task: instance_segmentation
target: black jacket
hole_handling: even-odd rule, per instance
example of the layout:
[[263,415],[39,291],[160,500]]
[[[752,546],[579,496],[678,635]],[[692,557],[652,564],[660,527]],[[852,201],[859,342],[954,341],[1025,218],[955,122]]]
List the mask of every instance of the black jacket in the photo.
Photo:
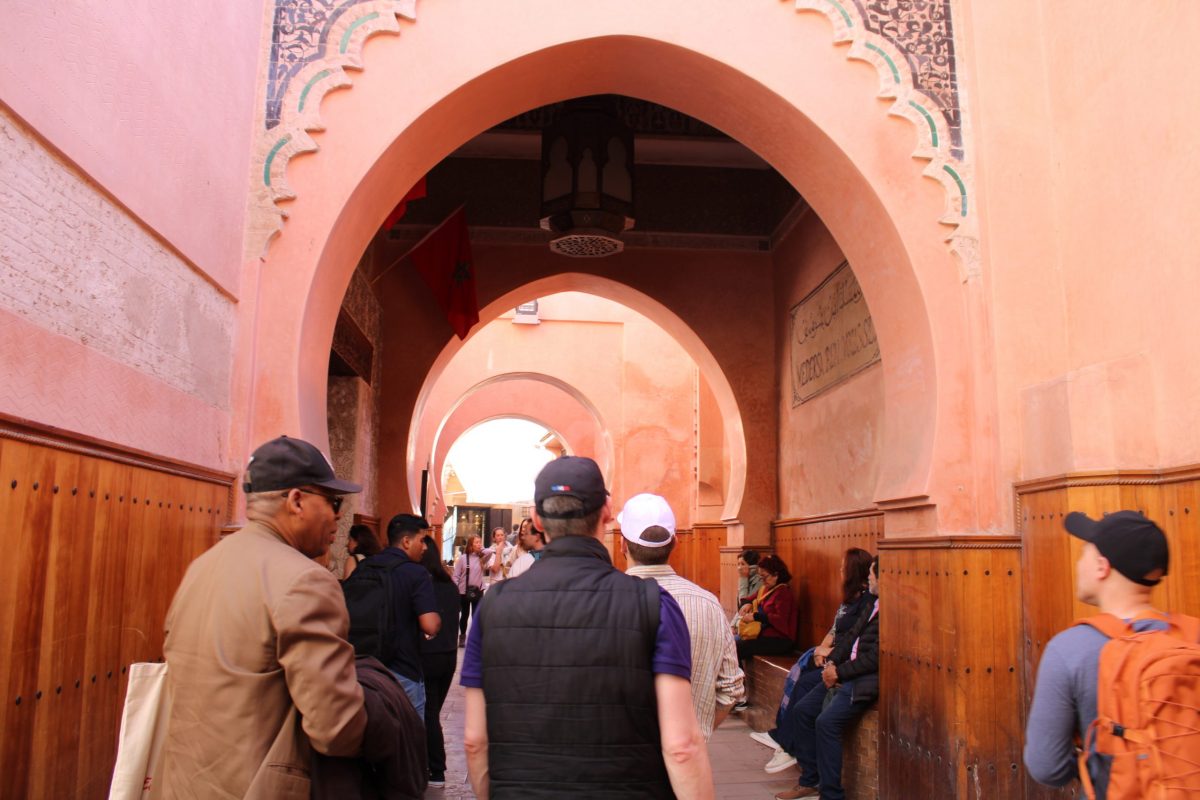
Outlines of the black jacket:
[[548,544],[541,559],[523,575],[494,586],[483,597],[477,620],[482,647],[483,689],[487,705],[489,774],[492,798],[587,798],[592,799],[673,798],[662,754],[652,665],[660,612],[658,585],[615,570],[602,543],[589,537],[563,536]]
[[313,753],[311,796],[314,800],[351,800],[356,797],[365,800],[417,800],[423,796],[427,785],[428,770],[424,724],[393,674],[377,658],[361,656],[356,659],[358,679],[363,689],[367,718],[362,757],[342,758]]
[[[828,660],[836,665],[838,680],[843,683],[854,681],[853,702],[872,702],[878,695],[879,641],[879,614],[872,615],[876,598],[872,597],[870,602],[864,603],[858,619],[845,636],[839,636]],[[858,648],[854,658],[850,657],[855,641],[858,641]]]

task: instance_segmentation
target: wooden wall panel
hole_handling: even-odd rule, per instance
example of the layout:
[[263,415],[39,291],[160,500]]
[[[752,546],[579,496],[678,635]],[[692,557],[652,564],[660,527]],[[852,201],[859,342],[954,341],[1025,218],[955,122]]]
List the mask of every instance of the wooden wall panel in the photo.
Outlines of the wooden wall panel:
[[965,536],[880,541],[881,603],[880,796],[883,800],[918,797],[956,798],[979,797],[1014,798],[1021,795],[1021,607],[1020,542],[1017,537]]
[[7,418],[0,418],[0,548],[0,671],[0,764],[0,797],[106,797],[111,776],[128,666],[132,662],[161,660],[165,612],[188,563],[218,539],[220,527],[229,517],[233,476],[157,458]]
[[[1025,602],[1024,679],[1023,714],[1027,713],[1036,681],[1036,669],[1048,640],[1079,618],[1097,611],[1075,599],[1074,566],[1080,552],[1080,542],[1066,533],[1062,526],[1066,513],[1077,510],[1094,518],[1121,509],[1139,510],[1157,522],[1167,534],[1171,555],[1170,574],[1154,592],[1154,602],[1162,609],[1200,615],[1200,466],[1165,470],[1125,471],[1078,473],[1016,484],[1016,516],[1023,545],[1022,567]],[[1079,796],[1077,785],[1057,790],[1047,789],[1027,778],[1025,789],[1028,800],[1046,800]]]
[[819,643],[829,629],[841,600],[841,558],[849,547],[858,547],[875,553],[877,540],[883,535],[884,514],[876,509],[850,513],[780,521],[773,524],[774,551],[786,562],[793,576],[791,585],[799,607],[799,644],[804,647]]

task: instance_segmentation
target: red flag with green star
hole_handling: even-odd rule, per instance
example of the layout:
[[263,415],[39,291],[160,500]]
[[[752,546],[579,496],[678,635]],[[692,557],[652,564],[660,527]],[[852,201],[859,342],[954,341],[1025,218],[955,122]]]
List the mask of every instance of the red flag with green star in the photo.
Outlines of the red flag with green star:
[[408,256],[421,274],[458,338],[464,339],[472,326],[479,322],[474,268],[470,249],[468,231],[465,220],[465,206],[458,209],[413,247]]

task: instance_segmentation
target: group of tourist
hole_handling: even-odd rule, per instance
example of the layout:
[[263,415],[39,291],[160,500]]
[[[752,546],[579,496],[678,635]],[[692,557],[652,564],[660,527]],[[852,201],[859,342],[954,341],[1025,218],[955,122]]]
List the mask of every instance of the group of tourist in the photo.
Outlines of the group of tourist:
[[[522,522],[513,545],[500,528],[486,551],[474,536],[449,571],[424,519],[403,513],[392,518],[382,550],[370,529],[354,528],[342,587],[318,561],[334,538],[343,498],[361,487],[337,478],[324,455],[309,443],[283,436],[256,449],[245,471],[246,525],[192,562],[167,613],[165,644],[171,704],[159,770],[151,787],[154,797],[416,797],[445,778],[446,755],[439,717],[466,637],[460,671],[466,710],[464,740],[469,778],[478,798],[645,797],[711,798],[715,794],[706,740],[745,696],[743,663],[759,654],[792,655],[797,643],[797,606],[784,560],[747,549],[739,558],[739,609],[728,619],[715,596],[676,574],[668,562],[676,541],[675,514],[663,498],[648,492],[631,497],[617,516],[628,572],[615,570],[603,539],[614,511],[599,468],[591,459],[566,456],[549,463],[536,478],[533,517]],[[1091,798],[1141,797],[1136,782],[1165,769],[1162,757],[1148,770],[1109,755],[1157,735],[1114,722],[1114,694],[1154,662],[1145,655],[1170,652],[1184,666],[1147,690],[1164,713],[1195,713],[1187,698],[1200,661],[1182,640],[1200,637],[1200,621],[1155,611],[1149,593],[1168,571],[1167,545],[1161,529],[1138,512],[1119,512],[1096,521],[1071,513],[1064,526],[1084,542],[1077,570],[1078,597],[1105,612],[1049,642],[1038,675],[1024,758],[1034,779],[1058,786],[1080,776]],[[838,608],[825,638],[795,659],[771,729],[750,734],[774,751],[764,769],[773,774],[799,766],[797,786],[775,797],[841,799],[842,733],[879,695],[879,558],[853,547],[842,558]],[[1169,736],[1184,763],[1198,750],[1192,733]],[[1074,737],[1088,735],[1078,756]]]

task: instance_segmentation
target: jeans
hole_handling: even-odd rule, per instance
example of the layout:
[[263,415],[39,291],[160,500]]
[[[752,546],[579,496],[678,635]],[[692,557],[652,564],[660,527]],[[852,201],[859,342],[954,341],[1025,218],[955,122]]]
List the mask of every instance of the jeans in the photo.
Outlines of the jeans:
[[392,670],[391,671],[401,685],[419,717],[424,718],[426,699],[426,695],[425,686],[423,681],[414,681]]
[[800,701],[816,686],[823,687],[821,670],[814,668],[801,673],[793,688],[787,709],[777,712],[776,727],[768,733],[785,751],[796,756],[796,732]]
[[841,783],[842,755],[842,735],[847,726],[867,710],[869,704],[852,704],[852,680],[838,688],[830,704],[822,709],[827,690],[823,683],[818,684],[797,702],[794,718],[793,732],[796,758],[801,769],[800,786],[819,787],[822,800],[844,800],[845,793]]

